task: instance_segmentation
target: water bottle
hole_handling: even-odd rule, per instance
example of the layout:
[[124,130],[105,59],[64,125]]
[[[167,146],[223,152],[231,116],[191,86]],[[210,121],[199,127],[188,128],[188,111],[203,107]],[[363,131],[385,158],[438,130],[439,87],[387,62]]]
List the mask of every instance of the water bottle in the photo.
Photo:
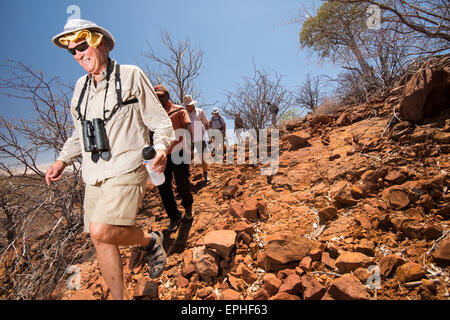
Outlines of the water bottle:
[[149,147],[147,147],[142,150],[142,154],[144,159],[144,163],[152,183],[156,186],[163,184],[165,182],[165,178],[164,173],[158,173],[151,170],[151,167],[153,163],[153,160],[156,155],[156,150],[151,146]]

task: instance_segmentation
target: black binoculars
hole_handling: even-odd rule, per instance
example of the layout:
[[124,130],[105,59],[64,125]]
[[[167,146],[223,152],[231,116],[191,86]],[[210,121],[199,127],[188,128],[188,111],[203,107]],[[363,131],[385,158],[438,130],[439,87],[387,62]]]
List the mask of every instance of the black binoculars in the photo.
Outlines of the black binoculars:
[[109,159],[111,155],[109,148],[104,124],[104,120],[100,118],[94,118],[92,121],[88,120],[83,120],[81,121],[84,146],[85,152],[91,152],[91,158],[94,163],[98,162],[100,156],[105,161]]

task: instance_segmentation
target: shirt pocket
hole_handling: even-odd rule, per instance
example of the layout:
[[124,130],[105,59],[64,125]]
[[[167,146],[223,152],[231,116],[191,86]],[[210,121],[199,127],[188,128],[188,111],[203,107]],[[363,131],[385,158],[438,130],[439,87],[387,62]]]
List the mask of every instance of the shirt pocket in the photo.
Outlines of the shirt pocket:
[[[106,118],[110,117],[110,113],[114,112],[114,114],[112,118],[118,117],[120,118],[125,117],[128,115],[135,104],[129,104],[125,105],[121,104],[120,108],[118,105],[117,93],[115,92],[107,95],[107,107],[106,109],[110,112],[107,112],[106,117]],[[131,90],[127,89],[122,91],[122,103],[135,98],[131,96]]]

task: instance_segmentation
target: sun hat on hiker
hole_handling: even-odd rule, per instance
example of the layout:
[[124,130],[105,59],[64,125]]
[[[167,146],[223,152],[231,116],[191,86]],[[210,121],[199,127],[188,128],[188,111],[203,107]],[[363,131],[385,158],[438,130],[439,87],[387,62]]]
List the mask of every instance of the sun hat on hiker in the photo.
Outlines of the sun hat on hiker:
[[75,41],[81,39],[86,39],[89,45],[93,47],[97,47],[103,37],[106,41],[108,51],[112,51],[115,45],[115,40],[111,33],[105,29],[88,20],[78,19],[71,19],[66,22],[63,32],[62,32],[53,37],[52,42],[57,46],[64,49],[67,49],[69,41]]
[[166,93],[169,94],[169,92],[167,88],[162,84],[158,84],[160,85],[155,86],[154,90],[157,95],[161,95]]
[[216,107],[214,107],[212,111],[212,114],[218,114],[219,113],[219,109]]
[[198,102],[195,100],[194,101],[191,95],[187,95],[183,97],[183,101],[182,103],[183,107],[185,107],[190,105],[194,105]]

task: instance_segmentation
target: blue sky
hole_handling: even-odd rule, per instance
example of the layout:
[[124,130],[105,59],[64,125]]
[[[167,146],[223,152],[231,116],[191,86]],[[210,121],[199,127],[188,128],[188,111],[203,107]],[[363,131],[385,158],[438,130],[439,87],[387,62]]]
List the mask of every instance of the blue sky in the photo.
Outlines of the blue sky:
[[[58,48],[51,43],[51,38],[60,32],[70,15],[66,11],[71,4],[80,7],[81,18],[93,21],[111,32],[116,40],[116,47],[111,53],[111,57],[123,64],[137,64],[143,66],[150,63],[142,54],[147,50],[146,40],[150,42],[157,52],[164,52],[161,45],[161,31],[168,31],[174,40],[190,39],[192,45],[201,47],[204,52],[204,59],[200,77],[196,81],[196,86],[202,90],[204,102],[218,102],[219,109],[226,104],[225,92],[233,89],[236,82],[240,82],[241,77],[251,75],[253,70],[253,59],[258,67],[262,67],[268,71],[276,71],[284,76],[282,84],[291,89],[301,85],[307,73],[335,75],[339,69],[330,65],[322,65],[299,50],[299,33],[301,25],[289,23],[298,13],[304,4],[308,6],[313,1],[287,0],[278,1],[268,0],[168,0],[163,1],[145,0],[131,0],[127,1],[111,0],[80,1],[52,0],[31,1],[27,0],[1,0],[0,5],[0,30],[2,42],[0,53],[0,77],[5,78],[10,77],[2,66],[8,59],[14,59],[43,72],[46,78],[60,77],[63,82],[73,83],[84,74],[83,70],[66,51]],[[0,114],[6,118],[29,117],[31,107],[20,101],[0,95]],[[210,107],[206,113],[210,117]]]

